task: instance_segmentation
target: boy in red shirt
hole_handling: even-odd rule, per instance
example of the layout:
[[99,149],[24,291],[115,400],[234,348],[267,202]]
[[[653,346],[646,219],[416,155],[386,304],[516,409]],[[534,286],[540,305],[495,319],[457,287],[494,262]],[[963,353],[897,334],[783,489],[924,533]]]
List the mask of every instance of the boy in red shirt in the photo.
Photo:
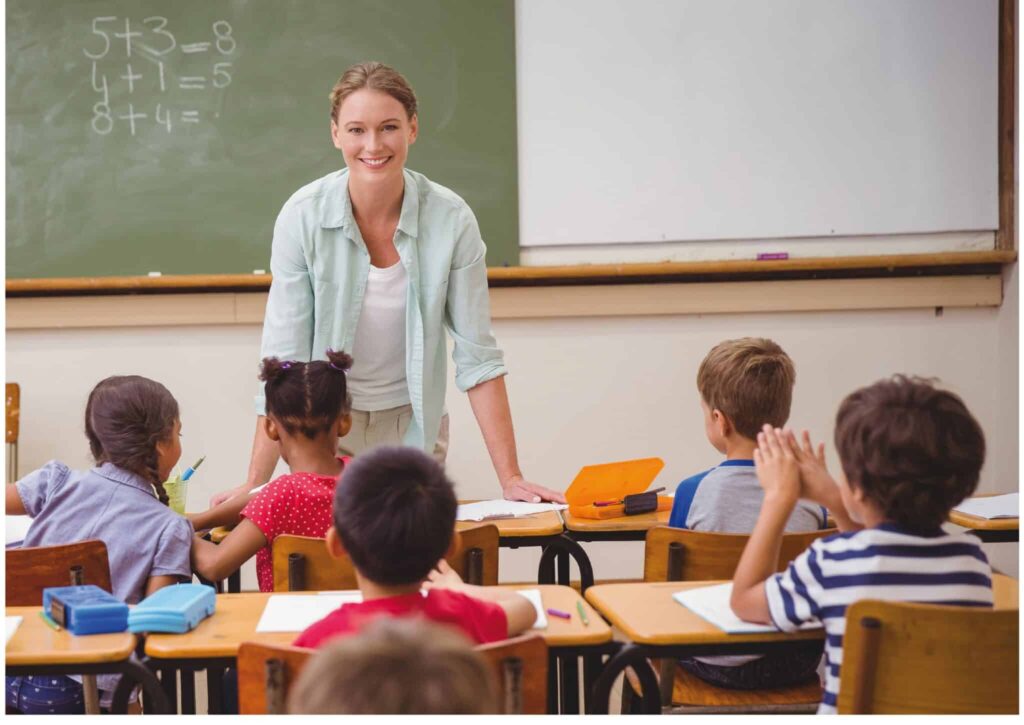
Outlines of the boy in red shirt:
[[327,548],[336,559],[347,555],[354,565],[363,602],[345,604],[303,631],[293,644],[316,649],[335,637],[354,633],[379,616],[420,617],[459,628],[479,644],[517,635],[534,624],[536,613],[530,601],[510,590],[464,584],[442,559],[452,543],[457,503],[452,484],[436,461],[417,449],[397,447],[380,447],[353,460],[338,484],[334,496],[333,525],[326,533]]

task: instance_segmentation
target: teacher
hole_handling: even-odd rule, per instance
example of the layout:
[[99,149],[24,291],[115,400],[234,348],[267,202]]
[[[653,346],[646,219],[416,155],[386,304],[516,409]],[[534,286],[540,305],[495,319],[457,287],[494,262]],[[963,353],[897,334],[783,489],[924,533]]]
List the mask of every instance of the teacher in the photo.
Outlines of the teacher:
[[[475,216],[462,197],[405,167],[409,147],[418,135],[417,100],[405,77],[385,64],[367,61],[348,68],[330,92],[331,137],[347,166],[299,189],[285,204],[275,223],[271,259],[272,280],[262,334],[261,357],[275,356],[283,360],[323,359],[328,348],[349,351],[355,360],[348,379],[353,405],[353,428],[338,442],[341,452],[354,456],[374,446],[403,444],[425,450],[443,462],[448,449],[448,417],[444,407],[446,388],[446,327],[453,340],[457,387],[467,394],[506,500],[565,502],[562,494],[527,481],[519,467],[506,387],[504,356],[491,332],[485,249]],[[265,401],[261,390],[256,398],[257,424],[246,484],[212,497],[213,505],[268,481],[279,459],[278,445],[267,437],[262,422]]]

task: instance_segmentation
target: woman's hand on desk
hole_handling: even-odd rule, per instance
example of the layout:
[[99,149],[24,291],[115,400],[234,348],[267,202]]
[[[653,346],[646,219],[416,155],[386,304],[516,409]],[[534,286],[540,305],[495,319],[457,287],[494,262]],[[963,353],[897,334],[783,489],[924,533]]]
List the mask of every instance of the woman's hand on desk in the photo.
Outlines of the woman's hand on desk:
[[513,477],[502,483],[503,493],[503,498],[507,500],[520,501],[535,503],[542,501],[549,501],[559,503],[567,503],[564,494],[527,481],[521,475]]
[[226,501],[239,495],[248,494],[252,487],[244,483],[243,485],[218,493],[212,496],[210,500],[210,508],[213,508]]

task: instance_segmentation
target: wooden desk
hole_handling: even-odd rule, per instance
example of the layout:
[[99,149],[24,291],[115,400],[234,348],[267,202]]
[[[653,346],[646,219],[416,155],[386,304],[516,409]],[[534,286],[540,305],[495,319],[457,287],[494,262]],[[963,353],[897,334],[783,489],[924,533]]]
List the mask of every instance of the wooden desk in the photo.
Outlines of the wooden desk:
[[138,662],[134,655],[137,642],[135,635],[127,632],[76,636],[64,629],[55,630],[45,624],[39,615],[42,607],[6,607],[6,616],[21,616],[22,621],[5,649],[6,674],[10,676],[88,674],[121,674],[125,676],[115,692],[113,712],[126,712],[128,695],[136,683],[143,686],[149,709],[154,712],[168,712],[169,706],[154,675]]
[[[1019,542],[1019,517],[1012,518],[988,519],[952,510],[949,516],[950,523],[966,528],[968,532],[976,536],[985,543]],[[986,496],[1002,494],[986,494]]]
[[[541,537],[558,536],[564,531],[564,525],[560,513],[556,511],[548,511],[521,517],[477,522],[473,521],[456,521],[456,530],[459,531],[485,524],[492,524],[497,527],[500,539],[521,539],[529,537]],[[514,546],[514,542],[510,541],[501,543],[502,546]]]
[[606,519],[594,519],[582,518],[564,511],[566,528],[574,539],[582,541],[637,540],[644,540],[647,531],[656,526],[668,525],[671,511],[667,510]]
[[[279,645],[290,645],[300,632],[257,633],[256,628],[271,593],[246,592],[231,594],[218,594],[216,614],[204,620],[193,631],[183,634],[151,634],[146,639],[145,652],[154,666],[158,667],[169,682],[178,669],[190,673],[204,669],[208,670],[208,679],[218,679],[210,693],[210,712],[220,712],[220,670],[233,665],[240,643],[250,641]],[[576,659],[582,655],[585,659],[585,675],[595,679],[602,654],[609,654],[614,648],[611,629],[598,613],[570,587],[543,584],[540,588],[545,608],[551,607],[572,613],[572,618],[566,621],[548,614],[548,627],[540,632],[549,646],[555,662],[561,664],[565,681],[571,676],[578,678]],[[563,702],[578,696],[577,682],[574,678],[570,684],[563,684]],[[585,627],[578,616],[575,604],[581,600],[591,622]],[[297,596],[318,596],[315,592],[289,594]],[[554,699],[557,689],[551,688]],[[588,664],[587,657],[595,658]]]
[[[660,712],[658,684],[648,662],[649,657],[706,656],[728,654],[767,652],[798,640],[821,640],[825,636],[822,628],[794,632],[728,634],[671,598],[678,591],[724,583],[716,582],[668,582],[595,585],[586,593],[586,599],[630,641],[608,664],[596,683],[593,702],[597,706],[589,712],[606,711],[611,683],[627,667],[632,666],[642,682],[644,709],[650,713]],[[996,573],[993,577],[993,592],[996,609],[1015,609],[1019,607],[1018,581]]]

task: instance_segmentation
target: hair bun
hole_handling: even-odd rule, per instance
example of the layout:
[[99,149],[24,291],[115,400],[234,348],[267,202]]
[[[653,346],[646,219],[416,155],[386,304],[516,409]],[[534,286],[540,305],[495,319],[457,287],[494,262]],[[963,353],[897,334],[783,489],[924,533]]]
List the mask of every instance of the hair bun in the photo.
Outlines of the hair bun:
[[282,361],[275,357],[268,357],[261,360],[261,365],[259,379],[265,382],[272,382],[280,379],[287,369],[291,368],[291,363],[287,361]]
[[329,349],[325,352],[330,367],[340,372],[347,372],[353,364],[353,357],[342,350],[336,351]]

